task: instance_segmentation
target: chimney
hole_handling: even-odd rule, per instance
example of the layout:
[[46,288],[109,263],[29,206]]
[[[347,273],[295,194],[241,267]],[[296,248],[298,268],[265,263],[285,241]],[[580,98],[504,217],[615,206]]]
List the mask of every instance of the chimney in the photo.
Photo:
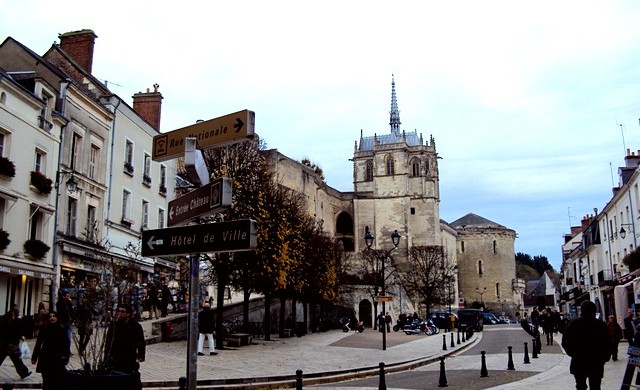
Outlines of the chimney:
[[94,46],[96,35],[91,29],[84,29],[82,30],[65,33],[58,36],[60,40],[60,48],[68,55],[82,68],[91,75],[92,71],[92,67]]
[[158,91],[159,85],[154,83],[154,91],[152,92],[147,88],[146,94],[141,92],[134,94],[133,99],[133,109],[147,122],[156,130],[160,131],[161,106],[163,97],[161,93]]
[[630,149],[627,149],[627,155],[625,158],[625,167],[634,169],[638,167],[640,164],[640,150],[639,150],[637,155],[633,152],[630,151]]

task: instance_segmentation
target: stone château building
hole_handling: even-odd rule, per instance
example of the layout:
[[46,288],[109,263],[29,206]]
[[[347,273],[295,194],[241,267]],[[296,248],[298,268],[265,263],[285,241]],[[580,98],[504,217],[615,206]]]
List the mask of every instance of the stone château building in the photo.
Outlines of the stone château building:
[[[304,194],[310,214],[323,221],[324,228],[344,245],[345,250],[357,258],[366,247],[364,240],[365,228],[369,229],[375,238],[372,248],[385,252],[392,248],[391,235],[396,229],[402,238],[398,247],[390,254],[395,264],[407,264],[410,248],[417,246],[443,246],[447,265],[458,269],[453,281],[452,307],[470,306],[473,301],[483,301],[486,307],[497,313],[504,311],[510,314],[522,309],[522,298],[524,283],[516,279],[515,254],[514,246],[516,231],[473,214],[469,214],[450,224],[440,219],[439,205],[440,201],[438,159],[434,137],[430,136],[428,142],[416,131],[402,131],[394,80],[392,78],[390,129],[388,133],[365,136],[361,129],[360,140],[355,142],[353,161],[354,192],[340,192],[328,186],[312,169],[273,150],[268,151],[269,160],[277,173],[277,180],[282,184]],[[368,324],[372,323],[374,301],[368,291],[356,289],[349,297],[343,297],[346,305],[352,306],[358,316]],[[387,280],[387,295],[395,296],[390,310],[395,318],[401,312],[424,311],[419,304],[406,296],[400,287]]]

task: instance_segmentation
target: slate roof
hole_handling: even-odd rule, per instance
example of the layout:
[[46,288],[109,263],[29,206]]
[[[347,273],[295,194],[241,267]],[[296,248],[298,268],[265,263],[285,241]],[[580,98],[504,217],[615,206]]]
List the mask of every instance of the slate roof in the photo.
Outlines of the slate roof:
[[506,229],[506,227],[487,219],[472,213],[470,213],[449,224],[453,228],[471,227],[482,228],[501,228]]

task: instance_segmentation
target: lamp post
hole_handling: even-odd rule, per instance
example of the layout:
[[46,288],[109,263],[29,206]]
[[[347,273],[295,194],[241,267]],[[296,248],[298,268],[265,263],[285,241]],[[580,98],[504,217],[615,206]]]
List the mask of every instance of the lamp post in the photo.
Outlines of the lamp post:
[[[367,225],[365,228],[365,243],[368,249],[372,251],[376,257],[380,260],[381,264],[382,292],[382,296],[385,296],[386,292],[385,287],[385,281],[384,277],[385,271],[385,261],[390,253],[397,248],[401,237],[399,233],[395,229],[391,236],[392,242],[394,246],[386,252],[373,249],[371,247],[373,244],[374,238]],[[386,327],[382,323],[383,345],[383,350],[386,350]],[[383,299],[382,304],[382,316],[385,312],[385,302]]]
[[481,291],[480,288],[476,287],[475,292],[480,295],[481,301],[481,305],[483,308],[484,310],[484,307],[483,294],[487,292],[487,288],[485,286]]
[[445,270],[444,264],[440,269],[444,276],[447,280],[448,284],[448,309],[450,314],[451,314],[451,310],[452,300],[451,296],[452,288],[451,284],[452,280],[458,272],[458,266],[454,265],[451,269],[449,273],[445,273],[446,269]]

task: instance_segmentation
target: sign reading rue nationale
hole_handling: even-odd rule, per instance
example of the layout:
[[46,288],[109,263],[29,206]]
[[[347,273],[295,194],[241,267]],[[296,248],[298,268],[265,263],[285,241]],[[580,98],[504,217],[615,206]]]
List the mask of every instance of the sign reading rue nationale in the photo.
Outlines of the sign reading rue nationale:
[[245,110],[235,113],[201,122],[172,131],[154,136],[152,158],[155,161],[164,161],[184,156],[185,148],[185,138],[189,137],[193,137],[197,138],[197,147],[200,149],[207,149],[216,146],[249,137],[254,135],[255,123],[255,112],[248,110]]
[[145,230],[142,234],[142,256],[147,257],[200,253],[242,251],[255,249],[257,245],[257,232],[254,220],[239,220],[161,229]]
[[167,224],[169,227],[187,223],[193,219],[203,215],[218,212],[232,204],[232,179],[223,177],[215,180],[168,203],[169,212]]

